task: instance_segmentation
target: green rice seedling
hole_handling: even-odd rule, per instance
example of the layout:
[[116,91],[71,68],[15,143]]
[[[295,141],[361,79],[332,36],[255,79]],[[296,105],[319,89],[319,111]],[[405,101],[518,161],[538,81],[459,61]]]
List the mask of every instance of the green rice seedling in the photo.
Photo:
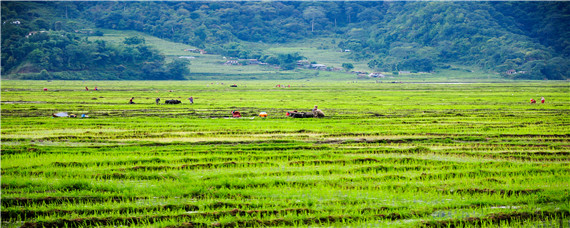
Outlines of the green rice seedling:
[[[292,90],[275,90],[273,81],[242,82],[248,85],[232,91],[217,82],[192,81],[186,82],[94,82],[107,89],[98,94],[75,91],[84,82],[50,82],[59,92],[42,93],[43,82],[5,81],[3,95],[2,159],[3,216],[11,221],[50,222],[66,219],[79,219],[77,226],[156,226],[192,223],[207,225],[222,224],[260,225],[256,220],[276,226],[347,226],[374,225],[390,227],[420,226],[423,221],[432,221],[430,215],[438,211],[451,211],[458,226],[496,226],[534,221],[550,221],[551,217],[540,219],[517,217],[511,221],[499,220],[476,224],[463,221],[462,214],[484,215],[539,210],[549,213],[558,209],[569,211],[567,184],[569,171],[567,164],[568,131],[566,127],[568,99],[558,89],[559,83],[531,84],[532,92],[545,91],[552,97],[553,106],[528,106],[525,95],[509,96],[524,84],[518,83],[452,85],[432,84],[391,84],[361,83],[350,87],[345,82],[291,81]],[[322,119],[292,119],[284,116],[285,111],[309,109],[317,103],[329,115]],[[188,94],[198,94],[195,105],[166,106],[153,104],[155,95],[184,97]],[[51,118],[51,114],[63,110],[91,114],[89,118]],[[227,113],[236,109],[242,110],[247,118],[231,119]],[[125,93],[139,97],[138,105],[125,104]],[[265,120],[255,117],[262,110],[270,114]],[[128,217],[141,217],[135,223],[122,220]],[[87,220],[91,217],[112,219],[108,221]]]

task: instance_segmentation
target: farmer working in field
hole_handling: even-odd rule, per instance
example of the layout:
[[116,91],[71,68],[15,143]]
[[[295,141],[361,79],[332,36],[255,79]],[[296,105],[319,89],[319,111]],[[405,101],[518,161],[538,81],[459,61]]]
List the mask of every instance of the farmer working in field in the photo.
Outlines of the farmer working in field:
[[541,103],[544,104],[545,102],[545,98],[543,97],[541,97]]
[[319,108],[318,110],[318,106],[315,105],[313,109],[312,108],[313,117],[317,118],[322,117],[326,116],[324,114],[324,112],[322,112]]
[[155,101],[157,105],[159,104],[160,100],[161,99],[157,97]]
[[192,96],[189,98],[188,99],[191,105],[192,103],[193,105],[193,100],[194,100]]
[[133,101],[134,97],[132,97],[129,102],[129,104],[135,104]]

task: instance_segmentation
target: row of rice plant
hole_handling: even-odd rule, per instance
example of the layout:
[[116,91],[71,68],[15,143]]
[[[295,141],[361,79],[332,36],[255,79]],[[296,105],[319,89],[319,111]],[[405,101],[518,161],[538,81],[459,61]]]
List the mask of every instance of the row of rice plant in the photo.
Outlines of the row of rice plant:
[[[2,90],[2,227],[45,227],[130,226],[134,227],[349,226],[409,227],[500,226],[529,223],[544,224],[567,224],[570,217],[570,172],[568,150],[570,146],[568,85],[559,83],[429,84],[407,84],[289,81],[290,88],[276,88],[277,81],[219,82],[109,82],[85,81],[69,82],[5,81]],[[287,110],[307,111],[317,104],[328,116],[322,119],[294,119],[284,116]],[[51,114],[60,111],[89,115],[89,118],[52,118]],[[184,100],[182,105],[155,105],[155,97]],[[528,96],[547,96],[547,104],[528,104]],[[245,117],[240,119],[227,118],[232,110],[241,110]],[[83,91],[85,86],[98,86],[100,91]],[[126,101],[134,95],[138,104],[128,105]],[[269,118],[256,117],[260,111],[269,112]],[[195,104],[189,104],[185,98],[195,96]]]

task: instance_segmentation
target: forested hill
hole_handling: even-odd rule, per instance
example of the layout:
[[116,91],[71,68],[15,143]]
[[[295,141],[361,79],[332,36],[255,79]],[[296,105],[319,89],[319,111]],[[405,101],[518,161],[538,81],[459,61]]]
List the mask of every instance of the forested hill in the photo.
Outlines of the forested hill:
[[[137,2],[2,2],[2,72],[11,72],[25,63],[34,65],[31,56],[15,56],[3,50],[24,48],[25,45],[15,46],[29,31],[50,30],[63,32],[86,28],[102,28],[140,31],[157,37],[191,45],[216,53],[243,58],[262,58],[266,54],[261,50],[226,50],[224,44],[241,41],[275,43],[298,41],[304,39],[324,36],[337,38],[338,50],[350,50],[350,56],[353,60],[367,63],[371,71],[430,71],[448,67],[453,64],[468,65],[500,73],[509,78],[544,79],[567,79],[570,72],[570,2],[340,2]],[[23,25],[15,25],[14,21],[25,22],[27,27],[22,29]],[[35,51],[26,49],[25,54]]]

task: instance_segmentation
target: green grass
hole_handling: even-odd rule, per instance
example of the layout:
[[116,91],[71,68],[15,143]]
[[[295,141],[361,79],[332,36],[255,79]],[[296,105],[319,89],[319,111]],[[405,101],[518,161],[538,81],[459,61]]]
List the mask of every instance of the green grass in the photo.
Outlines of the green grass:
[[315,61],[321,64],[324,64],[331,67],[342,67],[342,63],[352,63],[355,68],[354,70],[366,71],[370,72],[372,70],[367,67],[366,62],[358,62],[348,58],[348,52],[340,52],[341,50],[337,43],[342,39],[328,38],[318,38],[314,39],[304,40],[301,42],[296,42],[281,44],[266,44],[264,45],[258,44],[254,46],[260,46],[269,53],[278,54],[294,53],[297,52],[301,55],[306,57],[310,61]]
[[123,42],[126,37],[140,36],[145,38],[145,43],[161,51],[161,53],[167,56],[179,56],[183,55],[191,56],[195,53],[190,53],[183,50],[188,49],[195,48],[195,47],[188,45],[180,43],[171,42],[154,36],[147,35],[143,33],[135,31],[123,30],[98,29],[104,33],[104,36],[90,36],[88,39],[91,41],[99,40],[103,40],[107,42],[115,43],[119,43]]
[[147,44],[157,49],[169,59],[178,58],[182,56],[191,57],[191,74],[190,79],[198,79],[207,80],[212,79],[231,78],[236,80],[253,79],[263,79],[281,77],[287,77],[287,75],[296,74],[295,72],[280,72],[272,67],[261,66],[257,65],[243,66],[227,66],[222,64],[225,63],[223,56],[211,54],[202,54],[183,51],[186,49],[192,49],[197,48],[192,46],[179,43],[175,43],[142,33],[134,31],[102,30],[105,35],[100,37],[89,37],[90,40],[104,40],[113,43],[118,43],[123,41],[125,37],[138,36],[144,37]]
[[[163,81],[4,81],[2,85],[2,227],[32,226],[71,227],[87,226],[178,227],[292,226],[413,227],[481,227],[520,226],[524,224],[567,224],[569,220],[570,144],[568,82],[520,82],[449,84],[425,83],[385,83],[341,81]],[[308,111],[317,104],[328,117],[320,119],[293,119],[285,116],[286,110]],[[91,118],[52,118],[51,114],[60,111],[89,115]],[[154,104],[155,97],[183,100],[179,105]],[[229,118],[231,110],[240,110],[245,117],[239,119]],[[528,99],[546,97],[546,104],[529,104]],[[99,91],[84,91],[84,86],[98,86]],[[261,110],[269,113],[269,118],[256,117]],[[196,99],[191,106],[186,99],[191,95]],[[276,84],[292,85],[286,88],[275,88]],[[136,104],[126,104],[134,95]]]
[[[187,79],[194,80],[278,80],[358,80],[357,75],[341,71],[335,72],[320,71],[305,69],[299,69],[291,71],[282,71],[272,66],[256,65],[234,66],[222,65],[226,61],[222,55],[192,53],[183,50],[197,48],[192,46],[168,41],[136,31],[128,31],[103,29],[104,36],[90,36],[88,40],[103,40],[113,43],[123,42],[125,37],[140,36],[145,38],[146,44],[156,48],[167,57],[167,61],[183,56],[192,57],[190,66],[191,74]],[[265,54],[280,54],[297,52],[309,60],[332,67],[341,67],[343,63],[353,63],[355,71],[374,72],[367,65],[367,61],[355,61],[348,58],[348,53],[340,51],[337,42],[341,39],[333,38],[315,38],[295,42],[276,44],[270,44],[250,42],[241,42],[244,46],[254,50],[260,50]],[[394,82],[499,82],[506,81],[497,74],[488,73],[481,70],[465,66],[453,66],[453,70],[439,70],[435,73],[423,74],[394,75],[390,72],[384,72],[390,77],[382,79],[358,79],[367,83],[371,81]]]

